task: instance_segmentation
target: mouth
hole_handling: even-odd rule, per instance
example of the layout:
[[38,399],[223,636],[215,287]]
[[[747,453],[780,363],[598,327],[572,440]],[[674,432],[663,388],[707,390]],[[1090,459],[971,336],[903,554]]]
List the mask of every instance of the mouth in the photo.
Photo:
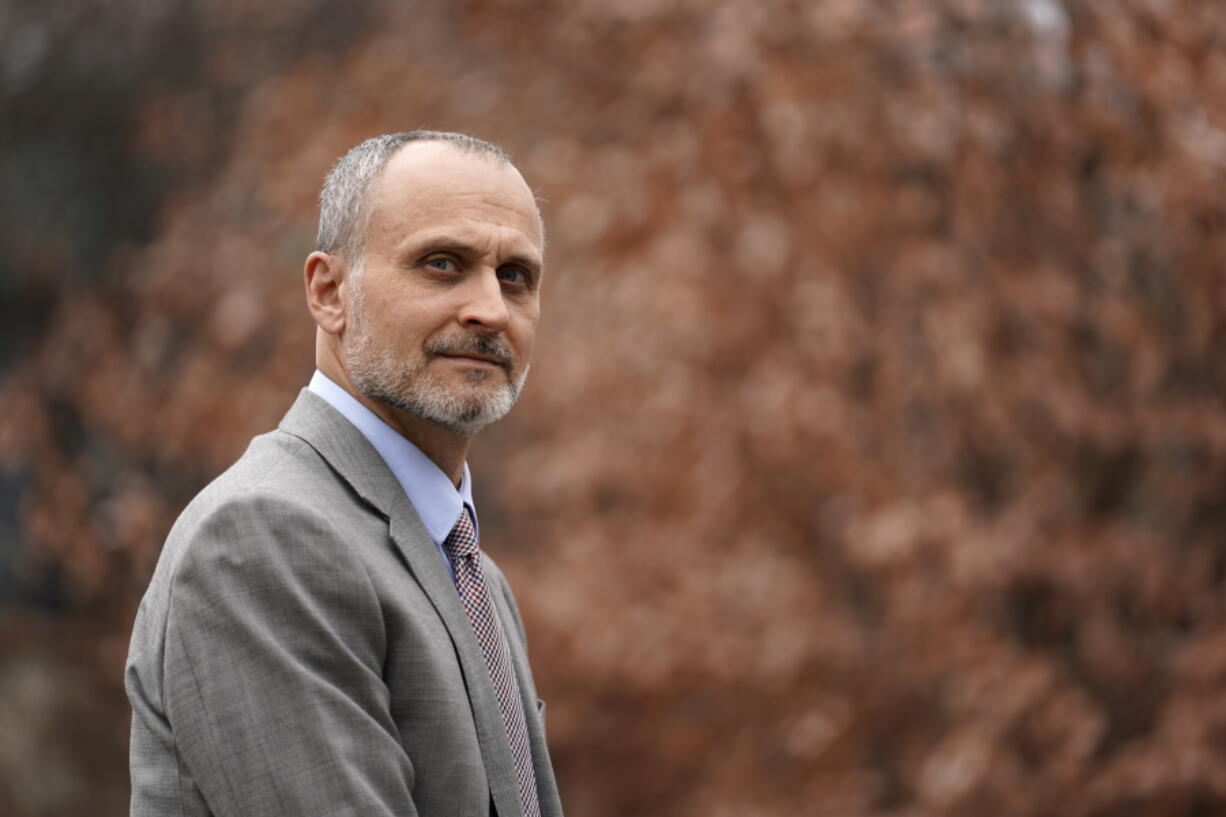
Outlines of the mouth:
[[477,352],[440,352],[439,357],[444,358],[461,366],[477,369],[509,369],[509,363],[503,358],[492,355],[483,355]]
[[472,353],[442,353],[438,356],[460,363],[482,367],[506,367],[506,362],[500,358],[491,355],[487,355]]
[[441,338],[427,344],[426,351],[436,356],[452,361],[457,364],[479,370],[494,368],[501,368],[510,373],[513,367],[515,357],[510,345],[500,338],[472,337],[470,338]]

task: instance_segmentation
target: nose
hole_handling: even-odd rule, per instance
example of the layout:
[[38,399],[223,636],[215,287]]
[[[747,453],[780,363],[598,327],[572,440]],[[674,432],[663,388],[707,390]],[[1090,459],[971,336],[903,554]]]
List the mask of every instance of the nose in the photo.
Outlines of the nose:
[[470,276],[463,290],[464,297],[458,316],[459,322],[466,328],[496,334],[504,330],[509,322],[509,313],[500,282],[494,269],[481,269],[479,274]]

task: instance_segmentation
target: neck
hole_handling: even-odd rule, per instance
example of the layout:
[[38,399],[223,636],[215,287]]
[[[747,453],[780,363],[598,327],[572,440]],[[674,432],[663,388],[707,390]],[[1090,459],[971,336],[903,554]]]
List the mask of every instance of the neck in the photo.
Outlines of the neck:
[[317,366],[321,372],[343,388],[357,400],[423,452],[458,487],[461,480],[471,437],[460,435],[438,424],[406,412],[380,400],[373,399],[362,393],[354,386],[345,369],[334,356],[317,356]]

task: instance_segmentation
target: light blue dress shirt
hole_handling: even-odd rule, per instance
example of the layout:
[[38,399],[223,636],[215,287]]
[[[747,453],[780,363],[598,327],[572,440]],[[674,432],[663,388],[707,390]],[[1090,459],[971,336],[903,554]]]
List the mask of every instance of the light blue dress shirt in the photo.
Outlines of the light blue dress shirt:
[[459,487],[455,486],[439,467],[418,448],[323,373],[317,370],[307,387],[338,411],[362,433],[388,465],[435,543],[454,580],[454,569],[443,545],[462,509],[468,511],[475,531],[479,531],[471,489],[472,480],[466,462]]

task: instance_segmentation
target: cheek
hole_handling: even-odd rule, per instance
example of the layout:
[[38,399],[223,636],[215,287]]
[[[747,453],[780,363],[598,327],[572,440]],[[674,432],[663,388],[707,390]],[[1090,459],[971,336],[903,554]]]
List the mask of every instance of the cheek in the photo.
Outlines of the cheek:
[[538,315],[534,312],[530,315],[526,315],[513,322],[508,332],[511,341],[525,359],[529,356],[533,348]]
[[447,325],[448,319],[446,310],[433,303],[425,302],[420,298],[406,298],[384,313],[382,326],[389,336],[405,339],[415,336],[425,336],[434,333],[441,327]]

